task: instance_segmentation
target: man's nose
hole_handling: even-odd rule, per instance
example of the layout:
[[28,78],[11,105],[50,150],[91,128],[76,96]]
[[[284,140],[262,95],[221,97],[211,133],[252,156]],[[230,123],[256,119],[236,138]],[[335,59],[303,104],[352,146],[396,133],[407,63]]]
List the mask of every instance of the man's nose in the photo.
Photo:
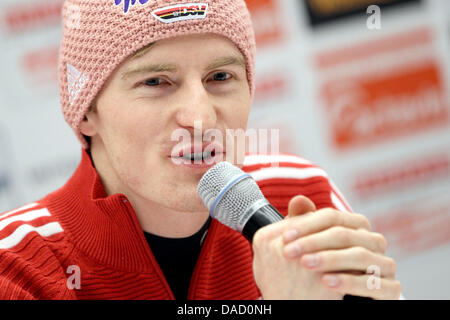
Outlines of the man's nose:
[[217,109],[212,99],[201,80],[191,80],[183,86],[179,93],[179,97],[177,105],[175,117],[178,125],[185,128],[194,128],[194,123],[198,123],[200,121],[204,131],[205,129],[215,128],[217,120]]

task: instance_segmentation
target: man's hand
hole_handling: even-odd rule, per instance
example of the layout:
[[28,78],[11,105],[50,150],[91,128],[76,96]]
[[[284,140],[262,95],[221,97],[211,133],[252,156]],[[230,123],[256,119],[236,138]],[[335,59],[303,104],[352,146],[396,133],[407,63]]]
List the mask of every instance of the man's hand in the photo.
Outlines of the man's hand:
[[[400,283],[395,280],[395,261],[384,255],[386,248],[386,239],[380,234],[371,232],[368,220],[360,214],[342,212],[332,209],[324,209],[317,211],[313,203],[307,197],[297,196],[289,202],[288,217],[282,221],[262,228],[256,233],[253,242],[255,280],[265,299],[342,299],[345,294],[382,299],[398,299],[401,292]],[[366,274],[370,267],[381,272],[376,275]],[[376,276],[380,278],[373,281]]]

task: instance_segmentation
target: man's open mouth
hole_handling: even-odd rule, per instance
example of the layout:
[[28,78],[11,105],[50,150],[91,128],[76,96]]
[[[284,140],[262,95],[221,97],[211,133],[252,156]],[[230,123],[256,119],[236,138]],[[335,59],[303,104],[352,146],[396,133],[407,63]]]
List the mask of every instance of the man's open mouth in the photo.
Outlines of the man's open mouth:
[[216,153],[215,150],[211,150],[213,151],[200,152],[194,153],[188,153],[184,154],[184,152],[181,157],[182,158],[189,161],[189,160],[193,162],[195,161],[199,162],[200,161],[204,161],[212,158],[215,157]]
[[185,164],[201,164],[206,163],[213,162],[217,160],[217,156],[223,156],[223,148],[220,144],[214,143],[209,143],[202,146],[196,146],[190,145],[180,148],[174,149],[171,156],[172,159],[177,159],[181,160]]

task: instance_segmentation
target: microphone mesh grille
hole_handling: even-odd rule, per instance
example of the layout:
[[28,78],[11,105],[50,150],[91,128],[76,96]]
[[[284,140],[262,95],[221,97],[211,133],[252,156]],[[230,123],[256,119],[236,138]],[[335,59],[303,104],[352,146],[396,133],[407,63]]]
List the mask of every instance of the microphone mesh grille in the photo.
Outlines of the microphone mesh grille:
[[[238,222],[240,217],[245,213],[250,206],[258,200],[265,199],[256,182],[250,176],[238,182],[229,189],[218,203],[211,216],[234,230],[239,230]],[[246,173],[228,162],[220,162],[205,173],[198,185],[198,194],[209,211],[217,197],[225,186],[234,179]]]

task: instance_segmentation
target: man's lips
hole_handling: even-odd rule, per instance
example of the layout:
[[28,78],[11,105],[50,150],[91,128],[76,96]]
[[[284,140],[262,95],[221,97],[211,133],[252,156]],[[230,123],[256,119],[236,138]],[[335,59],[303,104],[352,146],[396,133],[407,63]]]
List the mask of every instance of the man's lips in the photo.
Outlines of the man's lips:
[[202,145],[198,145],[192,144],[194,145],[179,146],[175,146],[171,153],[169,157],[174,158],[182,158],[194,154],[203,153],[210,154],[213,156],[224,153],[224,149],[222,145],[217,143],[203,143]]

